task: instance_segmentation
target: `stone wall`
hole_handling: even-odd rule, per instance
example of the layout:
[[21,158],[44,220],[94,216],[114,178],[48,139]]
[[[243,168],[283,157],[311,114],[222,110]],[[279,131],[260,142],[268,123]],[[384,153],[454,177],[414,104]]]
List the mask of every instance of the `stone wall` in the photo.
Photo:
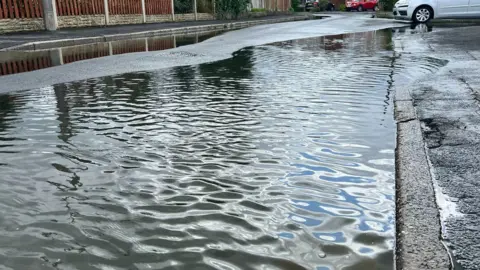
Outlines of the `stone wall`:
[[[105,25],[105,15],[84,15],[80,16],[58,16],[58,28],[84,27],[91,26],[101,26]],[[133,14],[129,15],[109,15],[109,25],[135,24],[139,24],[143,23],[143,18],[141,14]],[[173,17],[169,14],[163,14],[161,15],[147,15],[146,18],[147,23],[164,22],[171,22]],[[175,21],[194,21],[195,17],[193,13],[187,14],[175,14]],[[198,20],[214,20],[214,15],[207,13],[198,13],[197,16]]]
[[[33,19],[0,19],[0,33],[45,30],[44,22],[43,18],[37,18]],[[84,15],[80,16],[58,16],[58,28],[88,27],[89,26],[101,26],[105,25],[105,15]],[[134,24],[139,24],[143,23],[143,18],[141,14],[134,14],[132,15],[110,15],[109,20],[109,25]],[[169,14],[165,14],[161,15],[147,15],[146,18],[147,23],[164,22],[171,22],[173,17]],[[193,13],[187,14],[175,14],[175,21],[194,21],[195,17]],[[198,20],[213,20],[215,19],[213,15],[208,13],[198,13],[197,16]]]
[[81,16],[59,16],[58,19],[58,28],[84,27],[89,26],[101,26],[105,25],[105,15],[83,15]]
[[[189,13],[187,14],[175,14],[175,21],[194,21],[195,19],[195,14],[193,13]],[[214,18],[215,17],[211,14],[207,13],[197,13],[197,16],[198,20],[213,20]]]
[[212,14],[208,13],[199,13],[197,14],[198,20],[214,20],[215,18]]
[[172,20],[172,15],[170,14],[166,15],[165,14],[161,15],[146,15],[146,19],[147,23],[162,22],[171,22]]
[[0,19],[0,33],[14,32],[27,31],[45,30],[44,23],[43,18],[33,18],[29,19]]
[[131,14],[127,15],[110,15],[109,20],[109,25],[113,25],[132,24],[139,24],[143,23],[143,18],[142,14]]

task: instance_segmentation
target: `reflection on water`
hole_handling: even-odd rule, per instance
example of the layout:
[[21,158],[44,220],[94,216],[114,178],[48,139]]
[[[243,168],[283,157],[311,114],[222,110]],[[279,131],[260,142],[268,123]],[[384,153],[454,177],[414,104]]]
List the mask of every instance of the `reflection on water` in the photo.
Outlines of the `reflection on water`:
[[187,45],[197,43],[222,33],[222,31],[214,31],[172,36],[122,40],[107,42],[82,45],[39,51],[16,51],[0,52],[0,76],[32,71],[49,67],[66,64],[78,61],[108,56],[129,53],[151,51],[159,51]]
[[[155,72],[142,72],[87,80],[0,96],[0,167],[2,171],[0,203],[0,264],[9,269],[346,269],[364,270],[393,268],[395,126],[393,121],[390,91],[397,75],[404,71],[403,65],[391,48],[391,30],[284,42],[240,50],[233,58],[210,64],[174,68]],[[432,63],[430,69],[418,68],[416,72],[426,72],[439,67]]]

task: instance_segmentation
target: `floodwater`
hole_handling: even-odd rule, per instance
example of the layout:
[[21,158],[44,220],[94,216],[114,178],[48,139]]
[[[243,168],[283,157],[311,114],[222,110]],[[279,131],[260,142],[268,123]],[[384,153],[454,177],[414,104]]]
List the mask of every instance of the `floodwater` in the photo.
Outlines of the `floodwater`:
[[209,31],[179,35],[152,37],[148,38],[130,39],[65,47],[46,50],[30,51],[8,51],[0,52],[0,76],[27,72],[75,62],[90,59],[135,52],[158,51],[175,48],[200,42],[225,32],[226,31]]
[[93,79],[9,94],[0,96],[0,264],[3,269],[130,269],[317,269],[353,269],[358,270],[393,269],[394,223],[394,166],[395,126],[392,113],[392,92],[395,76],[407,66],[397,65],[398,56],[392,48],[392,30],[289,41],[244,49],[234,54],[233,58],[213,63]]

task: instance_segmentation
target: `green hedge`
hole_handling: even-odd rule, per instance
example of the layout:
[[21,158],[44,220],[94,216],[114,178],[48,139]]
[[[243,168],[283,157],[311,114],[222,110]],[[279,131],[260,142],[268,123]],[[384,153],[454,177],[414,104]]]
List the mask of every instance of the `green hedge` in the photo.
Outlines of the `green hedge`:
[[221,19],[236,19],[240,16],[239,15],[246,12],[249,4],[251,0],[217,0],[216,3],[216,10],[217,16]]
[[383,9],[389,11],[393,10],[393,8],[395,4],[398,1],[396,0],[380,0],[380,4]]

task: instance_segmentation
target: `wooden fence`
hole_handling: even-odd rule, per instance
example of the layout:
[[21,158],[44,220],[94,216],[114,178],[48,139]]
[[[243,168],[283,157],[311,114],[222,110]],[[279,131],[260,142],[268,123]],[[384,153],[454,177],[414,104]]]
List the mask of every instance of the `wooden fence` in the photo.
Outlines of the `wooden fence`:
[[104,14],[105,10],[104,5],[104,0],[56,0],[57,16],[62,16],[89,15]]
[[0,19],[9,19],[32,18],[43,18],[43,12],[42,7],[41,0],[0,0]]
[[[57,12],[58,16],[95,15],[100,14],[105,14],[104,0],[56,0]],[[119,15],[142,14],[141,0],[108,0],[109,14],[114,15]],[[171,14],[172,12],[171,0],[145,0],[145,10],[147,15],[152,15]],[[36,0],[27,0],[31,2]]]
[[288,11],[291,6],[291,0],[261,0],[259,1],[252,1],[252,4],[254,8],[262,8],[268,11],[282,11],[280,12]]
[[288,11],[290,7],[290,0],[278,0],[277,4],[278,10],[279,11]]
[[146,12],[147,15],[170,14],[172,13],[172,9],[171,0],[145,0],[145,4]]
[[141,0],[108,0],[109,9],[109,13],[113,15],[135,14],[142,14]]

